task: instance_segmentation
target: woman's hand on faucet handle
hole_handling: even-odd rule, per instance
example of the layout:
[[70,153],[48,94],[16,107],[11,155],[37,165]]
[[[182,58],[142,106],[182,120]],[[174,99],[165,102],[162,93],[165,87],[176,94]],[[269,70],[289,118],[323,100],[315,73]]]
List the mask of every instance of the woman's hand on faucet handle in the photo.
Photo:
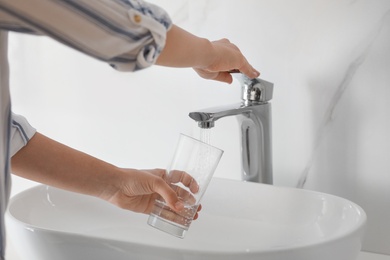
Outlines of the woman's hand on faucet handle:
[[227,39],[222,39],[220,40],[211,42],[212,48],[211,55],[207,56],[212,60],[209,64],[203,67],[194,67],[194,69],[202,78],[209,79],[230,83],[233,81],[231,74],[232,71],[236,72],[240,72],[244,74],[250,78],[257,78],[260,74],[257,70],[252,67],[236,45],[232,43]]
[[166,44],[156,61],[157,65],[172,67],[192,67],[202,78],[209,79],[230,83],[233,81],[230,71],[238,71],[244,74],[250,78],[256,78],[261,74],[251,66],[238,47],[225,38],[217,41],[210,41],[204,38],[198,37],[186,31],[175,25],[167,32]]

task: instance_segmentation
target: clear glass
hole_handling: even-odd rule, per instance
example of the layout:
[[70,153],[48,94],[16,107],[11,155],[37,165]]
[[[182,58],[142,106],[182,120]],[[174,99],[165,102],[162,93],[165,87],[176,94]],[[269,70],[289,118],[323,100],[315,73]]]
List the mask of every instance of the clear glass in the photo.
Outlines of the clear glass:
[[179,212],[173,210],[167,206],[165,202],[161,197],[157,199],[148,220],[148,224],[163,231],[183,239],[196,213],[201,200],[220,160],[222,156],[223,151],[206,143],[200,141],[187,135],[181,134],[171,163],[167,170],[166,180],[176,192],[178,196],[184,205],[184,209]]

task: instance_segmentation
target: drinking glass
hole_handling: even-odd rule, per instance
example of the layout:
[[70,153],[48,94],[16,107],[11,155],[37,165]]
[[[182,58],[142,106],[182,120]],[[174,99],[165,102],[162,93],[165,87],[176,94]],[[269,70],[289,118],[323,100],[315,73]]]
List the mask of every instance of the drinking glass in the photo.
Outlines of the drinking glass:
[[171,163],[167,170],[166,177],[167,182],[177,194],[179,198],[184,205],[183,209],[179,211],[174,210],[169,207],[161,197],[156,200],[152,211],[148,220],[148,224],[154,227],[177,237],[183,238],[188,230],[200,204],[201,199],[204,194],[222,155],[223,151],[213,146],[183,134],[181,134]]

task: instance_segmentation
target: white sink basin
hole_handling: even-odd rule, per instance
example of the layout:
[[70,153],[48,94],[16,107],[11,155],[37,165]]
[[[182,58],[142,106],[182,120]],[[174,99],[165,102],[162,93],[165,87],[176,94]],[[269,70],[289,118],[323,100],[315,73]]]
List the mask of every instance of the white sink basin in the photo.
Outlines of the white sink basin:
[[31,260],[118,260],[138,259],[142,260],[187,259],[221,259],[302,260],[355,260],[360,250],[366,218],[364,211],[357,205],[347,200],[327,194],[289,188],[283,188],[267,185],[217,179],[213,179],[203,199],[203,209],[198,220],[193,223],[185,239],[179,239],[157,230],[147,225],[147,216],[120,209],[104,201],[91,197],[68,192],[45,186],[38,186],[21,193],[11,199],[7,216],[8,234],[22,259]]

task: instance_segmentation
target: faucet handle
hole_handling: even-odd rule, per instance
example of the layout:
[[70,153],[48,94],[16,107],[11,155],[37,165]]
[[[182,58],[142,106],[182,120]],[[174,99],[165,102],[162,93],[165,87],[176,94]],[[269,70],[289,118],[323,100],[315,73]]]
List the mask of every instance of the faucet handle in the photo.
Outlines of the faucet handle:
[[246,102],[266,102],[271,100],[273,96],[273,83],[257,78],[251,79],[241,73],[234,74],[234,76],[239,81],[242,88],[242,100]]

